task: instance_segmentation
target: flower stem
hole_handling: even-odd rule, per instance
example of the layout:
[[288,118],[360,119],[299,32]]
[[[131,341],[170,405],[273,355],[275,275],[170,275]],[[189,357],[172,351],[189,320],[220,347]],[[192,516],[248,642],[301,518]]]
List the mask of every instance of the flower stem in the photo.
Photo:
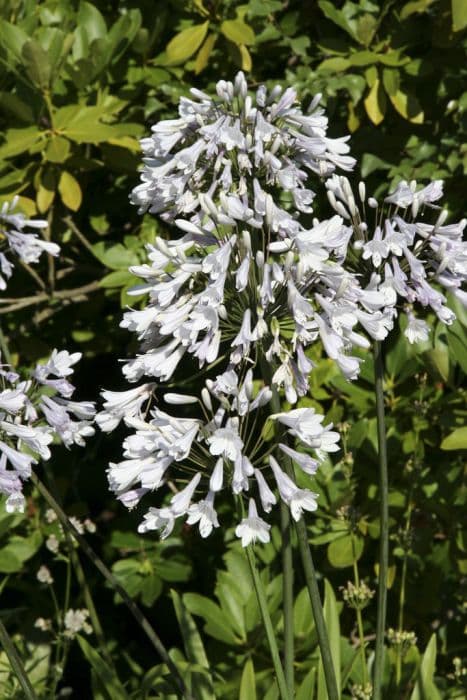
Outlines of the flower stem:
[[20,657],[13,642],[10,637],[2,621],[0,619],[0,641],[4,649],[13,670],[22,688],[24,695],[27,700],[37,700],[37,697],[30,682]]
[[334,668],[324,616],[311,553],[309,546],[306,525],[304,519],[301,518],[296,524],[296,529],[298,537],[298,543],[307,587],[310,599],[322,659],[328,697],[328,700],[338,700],[339,695]]
[[282,554],[283,594],[284,637],[284,666],[287,685],[290,697],[294,697],[294,630],[293,607],[294,602],[293,585],[294,577],[291,536],[290,513],[289,509],[285,503],[281,502],[281,520]]
[[56,514],[58,519],[62,525],[77,541],[83,551],[119,595],[151,642],[156,651],[170,671],[169,679],[179,695],[186,700],[193,700],[178,669],[170,657],[167,650],[147,619],[120,583],[90,546],[86,540],[71,522],[52,495],[33,471],[30,478],[38,490]]
[[289,692],[282,666],[272,623],[268,608],[264,587],[256,567],[252,545],[246,546],[246,553],[255,590],[270,650],[281,700],[292,700],[293,696]]
[[379,465],[380,528],[380,547],[378,581],[377,614],[375,652],[375,659],[373,671],[373,700],[381,700],[381,691],[384,657],[384,644],[386,617],[387,597],[389,516],[388,517],[388,487],[387,454],[383,381],[384,377],[384,368],[382,354],[382,343],[375,340],[374,347],[375,387],[377,422]]

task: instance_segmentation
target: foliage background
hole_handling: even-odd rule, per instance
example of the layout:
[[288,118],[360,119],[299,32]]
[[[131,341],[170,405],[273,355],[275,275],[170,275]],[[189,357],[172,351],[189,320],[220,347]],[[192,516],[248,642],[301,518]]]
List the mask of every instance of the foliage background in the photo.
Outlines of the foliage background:
[[[118,328],[122,307],[129,303],[126,290],[135,282],[126,267],[144,259],[144,243],[164,233],[163,225],[148,215],[140,218],[126,197],[138,180],[139,138],[148,133],[151,123],[175,116],[177,100],[193,86],[211,92],[215,82],[243,68],[252,83],[294,85],[305,104],[317,91],[323,94],[333,136],[350,133],[352,149],[370,191],[381,194],[400,179],[443,179],[451,216],[464,215],[467,165],[466,4],[463,0],[301,2],[297,0],[110,2],[0,0],[0,202],[19,194],[22,211],[48,219],[51,238],[62,246],[63,256],[38,268],[39,276],[25,269],[17,273],[0,303],[0,318],[14,364],[26,368],[56,347],[84,353],[77,380],[81,398],[96,399],[99,388],[122,388],[118,360],[130,353],[130,334]],[[467,541],[462,525],[466,496],[461,448],[467,448],[465,427],[466,314],[459,309],[459,320],[447,329],[434,322],[431,342],[413,349],[395,332],[385,357],[390,464],[391,572],[388,625],[414,631],[419,641],[403,659],[403,698],[463,698],[462,677],[454,673],[453,658],[465,656]],[[92,518],[98,526],[91,542],[146,612],[201,698],[274,698],[276,691],[246,566],[231,529],[220,529],[204,543],[187,525],[164,543],[135,535],[139,513],[127,515],[108,493],[104,466],[118,455],[119,436],[96,436],[83,451],[58,449],[45,477],[70,514]],[[340,654],[343,697],[350,697],[350,687],[363,679],[356,655],[354,613],[343,606],[340,589],[358,571],[371,587],[375,586],[377,550],[376,430],[371,358],[366,357],[359,385],[346,383],[316,347],[309,405],[317,405],[344,430],[344,449],[337,463],[324,466],[317,479],[321,508],[308,525],[317,567],[326,584],[326,607],[334,652]],[[54,639],[34,628],[35,618],[55,616],[48,587],[38,585],[35,574],[43,562],[50,567],[59,604],[64,605],[68,556],[66,542],[56,557],[43,544],[55,527],[45,521],[45,505],[32,490],[25,517],[0,514],[1,616],[22,651],[39,695],[50,698],[56,660]],[[112,686],[97,681],[103,650],[95,639],[70,646],[66,662],[57,675],[57,697],[72,687],[72,697],[169,697],[158,662],[128,613],[85,561],[85,573],[114,663]],[[314,632],[298,567],[296,589],[297,698],[325,697]],[[280,635],[280,539],[276,525],[272,544],[258,549],[276,629]],[[0,655],[0,682],[5,697],[22,697],[4,655]],[[73,574],[70,607],[84,607],[83,588]],[[388,654],[386,697],[394,697],[394,649]],[[365,632],[374,630],[375,604],[365,609]],[[221,517],[233,523],[226,503]],[[401,592],[405,617],[400,622]]]

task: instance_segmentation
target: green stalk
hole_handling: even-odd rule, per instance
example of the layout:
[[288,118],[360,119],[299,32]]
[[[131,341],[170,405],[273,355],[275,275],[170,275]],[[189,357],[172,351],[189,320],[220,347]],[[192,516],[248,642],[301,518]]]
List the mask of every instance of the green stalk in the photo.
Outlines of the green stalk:
[[281,520],[282,554],[283,594],[284,641],[284,665],[286,681],[290,697],[294,698],[294,626],[293,609],[294,599],[293,586],[294,578],[292,548],[291,538],[290,511],[286,504],[281,501]]
[[[295,525],[297,533],[301,560],[318,638],[318,642],[321,653],[326,684],[329,700],[338,700],[339,695],[329,642],[323,612],[311,551],[309,546],[306,526],[303,516]],[[281,411],[280,399],[276,389],[272,387],[270,368],[263,363],[263,376],[267,380],[272,391],[271,407],[275,414]],[[282,453],[276,455],[277,460],[281,463],[289,477],[295,482],[294,468],[290,459]]]
[[289,692],[282,666],[272,623],[268,608],[266,596],[263,584],[256,568],[253,550],[252,546],[250,545],[245,548],[249,565],[258,602],[270,650],[281,700],[292,700],[293,696],[289,694]]
[[[307,529],[304,519],[302,517],[296,524],[300,554],[311,605],[320,648],[328,696],[328,700],[338,700],[339,695],[326,626],[324,619],[322,606],[316,578],[316,574],[308,541]],[[293,471],[287,469],[287,472],[292,479]]]
[[[399,606],[398,629],[399,632],[403,632],[404,620],[405,592],[407,573],[407,564],[408,558],[406,549],[404,549],[404,554],[401,577],[401,583],[399,599]],[[396,683],[398,687],[401,681],[402,661],[401,647],[398,644],[396,651]],[[411,514],[412,510],[411,495],[411,490],[409,496],[409,502],[405,530],[406,537],[410,529]]]
[[167,650],[147,619],[123,587],[68,518],[62,509],[36,474],[32,472],[31,479],[38,490],[56,514],[58,519],[64,528],[75,538],[86,555],[120,596],[150,641],[156,651],[170,671],[170,681],[179,695],[186,700],[193,700],[178,669],[170,657]]
[[373,700],[381,700],[384,657],[384,643],[386,619],[387,599],[389,518],[388,501],[388,485],[387,454],[383,381],[384,377],[384,368],[382,354],[382,343],[375,340],[374,347],[375,387],[377,422],[379,465],[380,528],[380,546],[378,580],[377,613],[375,650],[375,658],[373,672]]
[[27,700],[37,700],[37,697],[30,682],[20,657],[13,642],[10,637],[2,621],[0,619],[0,641],[4,649],[13,670],[22,688],[24,695]]

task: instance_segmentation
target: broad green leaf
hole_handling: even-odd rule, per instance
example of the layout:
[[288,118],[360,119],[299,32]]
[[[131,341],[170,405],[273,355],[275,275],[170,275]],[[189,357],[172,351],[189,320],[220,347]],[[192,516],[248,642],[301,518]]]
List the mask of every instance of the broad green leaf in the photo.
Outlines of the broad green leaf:
[[413,123],[420,124],[424,122],[424,113],[417,98],[413,95],[398,90],[395,94],[390,94],[389,97],[394,107],[404,118]]
[[349,59],[344,57],[333,57],[324,60],[319,64],[318,69],[320,71],[327,71],[338,72],[345,71],[349,68],[351,64]]
[[[182,636],[186,657],[192,664],[196,664],[209,671],[209,663],[202,640],[192,616],[185,606],[181,598],[175,590],[171,590],[171,594],[172,600]],[[214,689],[212,679],[207,673],[199,680],[196,676],[192,679],[196,689],[196,696],[201,700],[215,700]]]
[[110,667],[102,658],[99,654],[88,642],[83,636],[77,635],[77,640],[83,654],[95,672],[98,683],[103,696],[109,700],[128,700],[129,697],[117,676],[115,670]]
[[49,189],[45,187],[42,183],[40,183],[36,193],[36,201],[39,212],[44,213],[49,209],[55,198],[55,189]]
[[337,8],[334,3],[327,0],[319,0],[318,5],[326,17],[349,34],[353,39],[358,40],[357,33],[357,26],[356,22],[347,18],[341,9]]
[[0,45],[4,47],[8,51],[18,60],[21,58],[23,46],[29,40],[29,36],[18,25],[12,24],[1,18],[0,21]]
[[441,449],[446,450],[458,450],[467,449],[467,426],[459,428],[456,429],[442,441],[441,445]]
[[21,570],[23,563],[35,555],[41,546],[42,542],[41,532],[37,531],[28,537],[22,537],[14,535],[9,538],[8,544],[0,549],[0,573],[13,573]]
[[49,162],[58,163],[63,163],[67,158],[70,152],[71,144],[66,138],[58,135],[52,135],[52,137],[48,140],[44,155]]
[[462,31],[467,25],[467,2],[464,0],[451,0],[452,4],[452,27],[454,32]]
[[250,45],[255,43],[255,35],[252,28],[240,19],[236,19],[234,20],[227,20],[223,21],[220,27],[220,30],[224,36],[235,44],[240,45]]
[[383,68],[383,82],[384,88],[386,92],[389,96],[394,95],[398,92],[400,84],[400,78],[399,71],[393,69],[387,68]]
[[23,45],[22,52],[22,61],[29,76],[33,83],[43,90],[47,88],[50,81],[51,71],[51,67],[48,56],[46,52],[39,43],[34,40],[30,39]]
[[132,265],[138,264],[139,260],[135,253],[119,243],[109,246],[104,241],[100,241],[92,246],[94,255],[105,265],[110,269],[119,270],[123,269],[127,272],[128,268]]
[[241,679],[239,696],[239,700],[256,700],[257,697],[256,690],[255,672],[252,658],[248,658],[244,666]]
[[93,40],[106,37],[107,33],[107,27],[104,18],[95,5],[91,3],[81,1],[78,12],[77,21],[78,27],[82,28],[85,32],[89,46]]
[[22,122],[30,123],[34,121],[34,114],[30,106],[16,95],[15,93],[11,92],[0,91],[0,108],[14,115],[15,118]]
[[378,78],[374,83],[364,101],[366,111],[370,119],[376,126],[383,121],[386,110],[386,98]]
[[400,18],[403,20],[407,19],[410,16],[415,13],[422,13],[426,11],[435,0],[413,0],[404,5],[400,13]]
[[215,638],[229,645],[238,645],[238,640],[232,630],[225,614],[218,605],[206,597],[193,593],[188,593],[183,596],[183,601],[190,612],[201,617],[205,620],[205,632]]
[[80,185],[71,173],[64,171],[61,174],[60,179],[58,184],[58,188],[62,201],[65,205],[65,206],[73,211],[78,211],[82,201],[82,193]]
[[348,535],[334,540],[328,545],[327,554],[329,561],[334,568],[345,568],[350,566],[359,559],[363,551],[364,546],[364,542],[363,538],[356,536]]
[[29,127],[18,129],[10,129],[5,132],[5,141],[0,147],[0,160],[12,157],[26,152],[35,144],[39,141],[44,138],[44,134],[39,131],[36,126]]
[[241,59],[241,66],[243,70],[247,72],[251,71],[252,67],[252,60],[249,51],[245,45],[241,45],[237,48],[239,48]]
[[215,44],[217,39],[217,35],[213,33],[208,35],[204,43],[200,49],[196,57],[194,67],[194,72],[197,74],[201,73],[206,67],[208,64],[210,55]]
[[99,281],[99,285],[104,288],[113,288],[126,287],[132,285],[134,285],[140,280],[125,269],[114,271],[105,276]]
[[207,19],[204,23],[192,26],[182,31],[173,38],[166,47],[166,51],[168,62],[172,64],[176,64],[184,62],[194,54],[201,45],[205,38],[209,27],[209,22]]
[[379,23],[376,17],[368,13],[359,17],[357,21],[356,34],[359,41],[365,46],[369,46],[372,41],[376,31],[378,30]]
[[[334,668],[339,696],[340,699],[340,690],[341,686],[340,679],[340,631],[339,616],[336,598],[332,586],[326,578],[325,583],[324,601],[323,610],[326,627],[328,633],[330,649]],[[317,700],[328,700],[328,697],[325,680],[323,663],[320,655],[318,667],[318,683]]]
[[295,598],[293,614],[294,618],[294,633],[297,639],[308,637],[309,636],[314,626],[308,590],[304,587]]
[[314,697],[314,693],[316,682],[316,668],[313,666],[307,674],[299,687],[296,694],[296,700],[309,700]]
[[348,59],[351,66],[355,66],[357,67],[364,66],[373,65],[377,63],[379,58],[378,54],[371,51],[365,50],[367,51],[361,51],[351,54]]
[[441,700],[441,695],[433,681],[435,669],[437,652],[436,635],[434,632],[429,641],[422,658],[418,674],[418,679],[409,700]]

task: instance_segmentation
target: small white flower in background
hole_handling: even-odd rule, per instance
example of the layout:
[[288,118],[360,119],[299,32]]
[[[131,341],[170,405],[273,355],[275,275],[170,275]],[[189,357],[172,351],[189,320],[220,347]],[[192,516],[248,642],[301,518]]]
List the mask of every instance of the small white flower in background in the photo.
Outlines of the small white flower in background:
[[64,617],[65,636],[72,639],[78,634],[82,632],[86,634],[92,634],[92,628],[88,621],[89,615],[89,611],[86,609],[68,609]]
[[45,584],[50,585],[52,584],[54,580],[51,574],[49,568],[44,565],[42,565],[39,569],[36,576],[38,581]]
[[49,619],[43,618],[41,617],[36,619],[34,626],[35,627],[44,632],[51,631],[52,629],[52,621]]
[[59,543],[60,545],[58,538],[53,534],[47,538],[45,545],[46,543],[46,548],[53,553],[57,553],[59,550]]
[[56,521],[57,520],[57,516],[54,510],[50,509],[47,509],[45,513],[45,517],[46,521],[50,524]]

